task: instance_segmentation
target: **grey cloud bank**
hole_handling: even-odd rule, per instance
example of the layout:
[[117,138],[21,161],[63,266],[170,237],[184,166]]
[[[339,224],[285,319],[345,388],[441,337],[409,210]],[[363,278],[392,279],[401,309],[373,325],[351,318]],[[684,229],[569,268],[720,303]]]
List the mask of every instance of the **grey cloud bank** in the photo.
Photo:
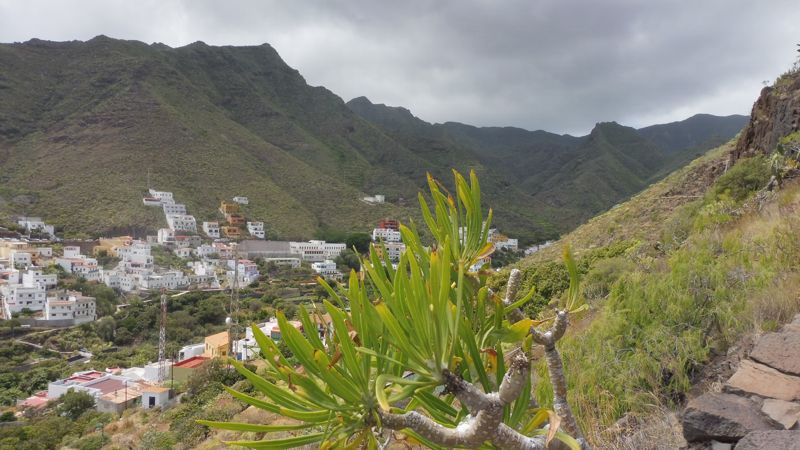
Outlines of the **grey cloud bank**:
[[24,41],[34,37],[52,40],[86,40],[99,34],[178,46],[200,40],[213,45],[249,45],[269,42],[290,65],[298,69],[310,84],[325,86],[346,100],[363,95],[376,102],[407,107],[416,115],[430,122],[457,121],[482,126],[512,126],[583,135],[598,121],[617,121],[634,127],[679,120],[700,112],[723,114],[747,114],[764,81],[773,79],[791,66],[800,37],[800,10],[794,0],[754,1],[733,0],[681,1],[612,0],[608,1],[490,1],[486,0],[385,2],[369,1],[148,1],[22,2],[0,0],[0,42]]

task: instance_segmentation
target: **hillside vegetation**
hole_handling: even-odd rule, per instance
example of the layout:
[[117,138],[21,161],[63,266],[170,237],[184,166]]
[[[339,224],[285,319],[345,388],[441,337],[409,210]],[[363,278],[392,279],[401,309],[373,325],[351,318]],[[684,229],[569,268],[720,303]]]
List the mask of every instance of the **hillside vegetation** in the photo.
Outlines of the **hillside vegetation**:
[[[393,113],[383,122],[321,87],[312,87],[268,45],[244,47],[212,47],[199,42],[180,48],[100,37],[84,42],[50,42],[38,40],[0,46],[0,215],[29,214],[40,216],[73,234],[142,233],[164,226],[161,213],[140,203],[149,179],[153,188],[172,191],[200,221],[213,219],[220,200],[239,194],[251,198],[245,214],[265,221],[271,237],[308,238],[321,231],[364,229],[385,215],[405,219],[417,215],[414,199],[428,172],[440,179],[450,179],[449,169],[476,170],[484,183],[484,195],[502,230],[527,242],[555,237],[587,218],[634,193],[683,162],[687,155],[729,138],[744,124],[745,116],[702,119],[713,126],[696,127],[697,117],[647,133],[614,124],[601,124],[583,139],[511,128],[477,128],[455,123],[432,126],[408,115],[399,130]],[[387,195],[388,204],[368,206],[357,199],[376,192]]]
[[[528,311],[534,314],[546,310],[550,301],[561,296],[567,285],[567,273],[557,258],[568,243],[579,257],[579,267],[583,277],[583,292],[592,307],[562,346],[569,381],[571,402],[591,440],[602,448],[677,448],[684,444],[669,411],[680,406],[697,384],[722,381],[711,364],[747,336],[775,330],[800,310],[800,182],[796,180],[797,154],[780,160],[784,184],[777,192],[764,189],[775,172],[773,150],[756,142],[753,147],[765,149],[741,156],[725,171],[741,142],[733,141],[711,152],[565,236],[561,241],[520,262],[526,288],[536,287],[537,294]],[[774,141],[785,148],[800,148],[800,136],[795,125]],[[536,394],[545,404],[550,395],[548,383],[540,382]],[[759,120],[779,126],[781,118],[766,111]],[[496,276],[496,284],[501,285],[507,273]],[[773,139],[772,133],[764,132],[765,139]],[[611,426],[624,417],[623,425]]]

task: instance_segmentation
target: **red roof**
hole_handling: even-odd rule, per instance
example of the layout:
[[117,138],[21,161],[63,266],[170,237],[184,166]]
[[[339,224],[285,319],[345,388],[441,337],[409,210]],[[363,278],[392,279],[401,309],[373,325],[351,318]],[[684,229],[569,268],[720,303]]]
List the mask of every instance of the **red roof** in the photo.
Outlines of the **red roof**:
[[174,364],[172,368],[186,368],[193,369],[198,367],[206,361],[210,359],[210,358],[203,356],[195,356],[190,358],[186,359]]
[[69,381],[85,382],[94,380],[102,377],[106,375],[105,373],[96,371],[92,371],[85,373],[77,373],[66,379]]

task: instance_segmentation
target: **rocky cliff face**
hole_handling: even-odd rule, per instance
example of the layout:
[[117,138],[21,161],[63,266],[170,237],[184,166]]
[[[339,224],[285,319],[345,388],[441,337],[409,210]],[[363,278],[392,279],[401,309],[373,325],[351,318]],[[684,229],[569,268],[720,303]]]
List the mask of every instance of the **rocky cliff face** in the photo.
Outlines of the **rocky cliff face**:
[[780,138],[796,131],[800,130],[800,72],[796,71],[780,77],[773,86],[764,88],[752,109],[750,121],[743,131],[737,145],[731,154],[731,163],[742,157],[750,156],[760,153],[769,153],[774,150]]

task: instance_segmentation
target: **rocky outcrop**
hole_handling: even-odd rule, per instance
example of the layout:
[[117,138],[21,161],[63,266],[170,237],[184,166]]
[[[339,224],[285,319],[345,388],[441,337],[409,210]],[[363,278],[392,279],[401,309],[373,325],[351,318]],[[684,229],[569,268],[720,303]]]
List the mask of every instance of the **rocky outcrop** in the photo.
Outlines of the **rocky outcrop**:
[[777,424],[761,412],[758,404],[746,398],[737,395],[724,393],[707,393],[690,401],[683,415],[683,430],[684,438],[690,442],[714,440],[725,442],[736,442],[750,432],[760,430],[772,430],[778,428]]
[[750,433],[746,436],[735,446],[735,450],[800,450],[800,431],[759,431]]
[[780,138],[800,129],[800,73],[784,74],[773,86],[764,88],[752,109],[749,122],[742,132],[735,148],[730,155],[731,164],[742,157],[755,155],[761,153],[767,154],[774,150]]
[[683,414],[682,421],[684,438],[689,442],[705,442],[707,447],[712,441],[727,442],[739,442],[733,449],[789,449],[794,447],[782,445],[786,439],[798,439],[798,431],[787,431],[800,429],[800,378],[798,369],[800,365],[800,315],[777,332],[765,334],[758,339],[748,359],[743,359],[723,388],[724,392],[706,393],[690,401]]

